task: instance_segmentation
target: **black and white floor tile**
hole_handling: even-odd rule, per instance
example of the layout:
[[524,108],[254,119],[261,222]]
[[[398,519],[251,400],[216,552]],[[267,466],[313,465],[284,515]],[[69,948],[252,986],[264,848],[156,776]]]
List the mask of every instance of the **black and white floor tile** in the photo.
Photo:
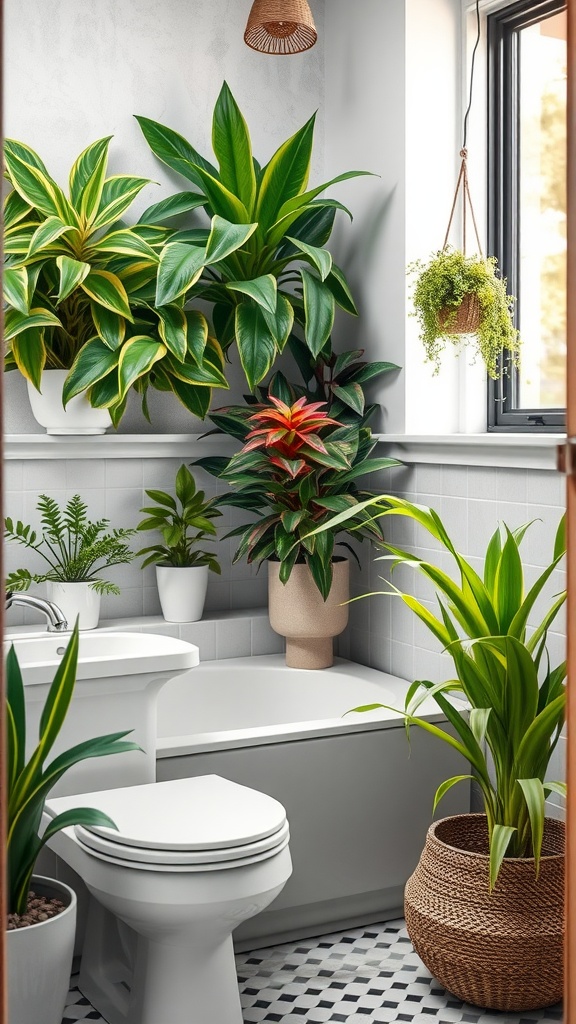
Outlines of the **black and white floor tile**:
[[[522,1024],[559,1024],[562,1020],[562,1006],[515,1015],[479,1009],[460,1002],[440,987],[425,969],[410,944],[403,921],[399,920],[237,955],[237,969],[245,1024],[276,1022],[280,1024],[385,1024],[392,1022],[411,1024]],[[73,977],[63,1024],[86,1020],[106,1024],[78,990]]]

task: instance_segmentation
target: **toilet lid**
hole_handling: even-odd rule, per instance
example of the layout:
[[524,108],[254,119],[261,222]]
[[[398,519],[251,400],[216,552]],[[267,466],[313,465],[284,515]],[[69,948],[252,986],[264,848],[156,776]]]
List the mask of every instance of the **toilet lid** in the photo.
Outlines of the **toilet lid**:
[[[278,833],[286,823],[286,813],[282,805],[272,797],[215,775],[211,775],[85,794],[85,804],[99,809],[111,817],[118,827],[117,831],[108,828],[75,826],[76,834],[94,847],[118,844],[140,850],[171,851],[186,853],[224,850],[229,860],[229,850],[260,842]],[[63,805],[69,801],[71,806],[79,806],[79,800],[77,796],[51,801],[51,807],[59,812],[67,808]],[[105,844],[98,843],[98,838],[104,839]]]

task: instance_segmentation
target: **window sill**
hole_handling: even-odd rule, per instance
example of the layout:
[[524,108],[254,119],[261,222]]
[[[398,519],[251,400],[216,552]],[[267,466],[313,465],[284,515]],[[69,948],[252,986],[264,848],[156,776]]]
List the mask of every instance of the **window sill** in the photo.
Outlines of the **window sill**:
[[[422,435],[382,434],[373,435],[388,455],[406,463],[508,467],[547,470],[556,470],[556,446],[566,438],[563,434],[489,433],[482,434]],[[199,434],[166,434],[78,436],[49,436],[45,434],[12,434],[4,437],[4,458],[8,460],[151,458],[185,457],[212,454],[232,454],[237,448],[237,443],[232,439],[217,435],[205,437]]]
[[483,434],[421,435],[380,434],[375,435],[382,446],[386,448],[386,455],[396,458],[405,463],[420,463],[471,466],[484,466],[498,468],[520,468],[556,471],[556,446],[565,440],[565,434],[487,433]]

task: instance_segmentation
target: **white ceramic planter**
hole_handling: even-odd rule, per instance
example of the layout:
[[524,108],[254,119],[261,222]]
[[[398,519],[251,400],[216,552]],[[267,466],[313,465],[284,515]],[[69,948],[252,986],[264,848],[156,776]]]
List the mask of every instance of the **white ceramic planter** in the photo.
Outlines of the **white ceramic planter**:
[[45,428],[48,434],[67,435],[90,435],[103,434],[112,423],[108,409],[93,409],[84,393],[71,399],[64,409],[62,402],[62,391],[65,378],[68,374],[67,370],[44,370],[42,376],[40,393],[28,380],[27,385],[32,413],[39,424]]
[[61,1024],[66,998],[68,993],[73,954],[77,904],[75,892],[62,882],[35,875],[32,880],[32,890],[50,898],[55,897],[68,904],[65,910],[55,917],[31,926],[7,932],[7,971],[8,1019],[10,1024]]
[[58,606],[65,616],[70,631],[73,627],[77,616],[79,616],[79,626],[82,631],[97,628],[99,619],[101,595],[85,582],[47,582],[47,595],[49,600]]
[[163,615],[166,621],[177,622],[188,622],[199,621],[202,617],[207,590],[209,566],[180,567],[164,566],[157,565],[156,573],[159,596]]

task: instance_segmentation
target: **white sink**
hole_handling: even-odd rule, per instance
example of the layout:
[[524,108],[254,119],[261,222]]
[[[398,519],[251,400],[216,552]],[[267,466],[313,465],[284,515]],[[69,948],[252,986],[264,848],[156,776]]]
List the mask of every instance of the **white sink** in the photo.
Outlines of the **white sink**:
[[[66,773],[51,794],[57,796],[155,782],[156,740],[156,709],[158,693],[166,682],[187,672],[199,663],[198,648],[182,640],[158,634],[97,630],[80,634],[78,670],[72,700],[61,731],[49,759],[84,740],[109,733],[131,730],[131,737],[144,751],[88,759]],[[45,699],[71,634],[44,633],[16,634],[6,639],[4,645],[5,656],[13,643],[21,667],[25,690],[27,725],[27,757],[37,744],[40,719]]]
[[[130,675],[160,671],[175,674],[196,666],[199,662],[198,649],[185,641],[163,635],[97,630],[80,634],[77,680],[85,680],[121,675]],[[21,668],[25,686],[51,682],[70,637],[69,633],[43,633],[10,636],[4,643],[5,655],[13,643]]]

